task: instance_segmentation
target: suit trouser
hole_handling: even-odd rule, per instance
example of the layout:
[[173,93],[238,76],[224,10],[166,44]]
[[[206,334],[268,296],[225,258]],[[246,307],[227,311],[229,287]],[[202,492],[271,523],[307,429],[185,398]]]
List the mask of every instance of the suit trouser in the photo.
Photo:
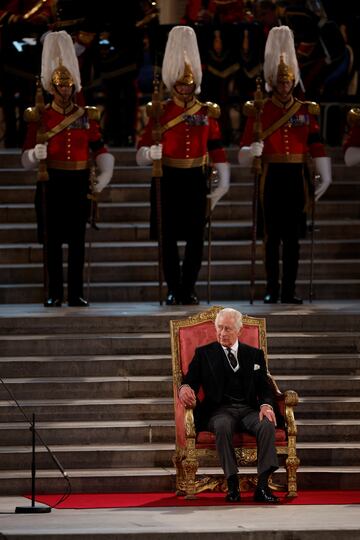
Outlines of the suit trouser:
[[246,431],[255,436],[257,441],[257,470],[259,475],[267,471],[275,471],[278,467],[278,459],[275,446],[275,426],[265,417],[260,423],[259,416],[259,412],[254,410],[247,405],[243,404],[238,404],[234,405],[222,405],[213,415],[209,421],[209,430],[215,434],[217,452],[226,478],[238,473],[238,467],[235,452],[233,445],[233,436],[235,432],[242,431]]

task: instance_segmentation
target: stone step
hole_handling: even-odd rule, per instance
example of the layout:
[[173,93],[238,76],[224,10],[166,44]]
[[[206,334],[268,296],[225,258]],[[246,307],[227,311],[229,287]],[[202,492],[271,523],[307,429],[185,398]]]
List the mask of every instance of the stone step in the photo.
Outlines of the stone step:
[[[158,468],[138,469],[134,468],[108,469],[71,469],[66,472],[70,480],[73,493],[152,492],[156,485],[156,491],[175,491],[175,471],[170,467],[164,469]],[[360,477],[360,468],[356,466],[325,466],[311,467],[300,466],[297,477],[298,481],[298,489],[358,489]],[[11,495],[31,493],[31,477],[29,471],[8,470],[0,472],[0,495]],[[63,493],[66,489],[66,484],[59,471],[52,469],[38,471],[36,482],[38,493]],[[224,476],[219,468],[203,467],[198,470],[199,478],[205,475]],[[285,469],[281,468],[273,476],[274,483],[286,485]],[[256,469],[248,466],[242,476],[256,474]]]
[[[159,397],[141,398],[137,397],[131,398],[100,399],[87,397],[83,399],[73,398],[27,399],[21,399],[17,400],[25,414],[30,418],[33,412],[36,416],[37,421],[43,422],[58,421],[84,421],[146,420],[150,421],[155,418],[159,420],[171,420],[174,416],[174,406],[172,397]],[[359,416],[360,410],[360,396],[313,396],[301,396],[295,410],[296,420],[306,419],[311,420],[333,419],[338,420],[347,420]],[[0,422],[14,421],[23,421],[23,415],[9,394],[5,393],[0,396],[7,398],[0,402]]]
[[[102,224],[111,223],[119,230],[123,229],[123,235],[127,229],[140,228],[143,235],[147,232],[147,236],[138,236],[132,240],[137,239],[141,240],[148,239],[149,220],[150,214],[150,204],[146,202],[104,202],[99,204],[99,228]],[[321,200],[317,206],[316,217],[317,236],[321,233],[322,237],[325,233],[329,234],[334,226],[346,228],[349,221],[355,228],[354,233],[359,231],[360,200],[341,200],[331,201]],[[227,239],[242,238],[239,229],[247,232],[251,229],[252,209],[251,201],[225,201],[220,202],[215,209],[212,222],[212,230],[214,234],[214,239],[221,237],[218,229],[226,229],[228,233],[232,230],[232,235],[224,237]],[[0,203],[0,223],[6,224],[17,223],[36,223],[34,204],[30,203],[19,203]],[[347,237],[345,231],[338,231],[336,238]],[[118,240],[130,240],[129,238],[120,238]],[[333,216],[337,216],[340,218],[335,220]]]
[[[145,281],[154,282],[158,276],[158,261],[147,261],[139,262],[128,261],[126,262],[93,262],[91,268],[91,275],[92,283],[103,282],[111,283],[116,276],[116,281],[128,282],[130,284],[134,281]],[[324,259],[313,262],[313,279],[356,279],[360,274],[360,259]],[[0,283],[4,284],[31,283],[43,284],[43,268],[42,263],[30,263],[28,264],[0,264]],[[251,261],[237,261],[224,259],[219,261],[213,260],[211,264],[211,278],[217,281],[225,280],[226,281],[238,279],[243,280],[249,279],[251,268]],[[310,260],[302,259],[299,264],[298,279],[305,279],[309,277]],[[256,278],[265,281],[265,268],[261,260],[256,262]],[[208,261],[203,261],[199,274],[199,280],[206,281],[208,272]],[[65,276],[67,273],[67,265],[65,262],[64,267]]]
[[[172,397],[172,378],[169,376],[151,376],[147,377],[143,376],[103,377],[61,377],[19,378],[13,379],[3,378],[4,382],[17,398],[25,399],[29,399],[35,396],[40,399],[51,398],[61,398],[65,396],[69,399],[84,398],[91,395],[94,399],[103,399],[107,397],[127,398],[144,397],[150,398],[167,397]],[[5,397],[4,389],[0,388],[0,396]]]
[[[100,399],[88,397],[81,399],[76,398],[42,399],[17,400],[25,413],[29,418],[35,413],[37,421],[44,422],[59,421],[105,421],[109,420],[114,421],[118,420],[151,421],[155,418],[159,420],[172,420],[174,416],[174,406],[172,397],[159,397],[141,398],[137,396],[133,398]],[[13,402],[8,394],[8,398],[0,402],[0,422],[14,421],[23,421],[24,417],[14,401]]]
[[[5,241],[0,243],[0,259],[3,264],[15,264],[38,263],[42,261],[42,246],[36,243],[36,232],[35,225],[16,225],[5,226],[0,231],[1,239]],[[97,241],[92,243],[91,260],[97,262],[137,261],[141,263],[145,261],[157,261],[158,255],[157,243],[152,241],[124,242],[103,242]],[[351,239],[314,241],[314,259],[340,260],[349,258],[354,259],[358,256],[358,248],[360,239]],[[247,261],[250,257],[251,244],[249,240],[237,240],[229,241],[223,240],[221,241],[213,241],[211,245],[212,260],[232,260]],[[311,249],[310,240],[302,240],[301,245],[301,259],[309,260]],[[96,232],[97,238],[116,233],[116,228],[105,229],[105,227]],[[257,260],[262,261],[262,242],[258,241],[256,247],[256,254]],[[206,240],[204,246],[204,261],[207,261],[207,253],[208,245]],[[183,254],[184,244],[180,241],[179,246],[181,256]],[[64,259],[67,260],[67,247],[63,246]],[[32,241],[24,243],[24,237],[32,237]]]
[[[121,177],[115,173],[114,177],[109,185],[102,193],[100,199],[101,204],[105,202],[120,203],[147,202],[150,200],[150,183],[149,178],[138,178],[134,181],[132,171],[124,170]],[[9,204],[13,203],[20,204],[29,203],[33,204],[35,193],[35,186],[34,182],[23,185],[22,178],[19,178],[19,185],[11,183],[4,183],[3,175],[0,169],[0,199],[3,204],[7,203]],[[359,201],[360,197],[360,183],[355,179],[350,179],[346,180],[342,177],[337,181],[335,179],[320,202],[333,201],[338,199],[346,201]],[[222,201],[232,202],[234,205],[236,201],[248,201],[252,200],[253,192],[253,182],[243,176],[236,178],[232,177],[229,192],[223,197]]]
[[[150,420],[82,421],[36,422],[36,429],[48,445],[79,444],[83,445],[100,444],[118,444],[169,443],[174,442],[174,419],[159,420],[154,418]],[[31,435],[28,424],[23,421],[0,423],[0,446],[31,445]]]
[[325,419],[336,419],[341,420],[355,418],[359,417],[360,409],[360,396],[347,396],[300,396],[299,403],[296,407],[295,414],[297,420],[304,419],[314,420]]
[[[75,327],[77,334],[103,333],[107,335],[121,331],[129,334],[159,332],[169,333],[169,321],[173,319],[182,319],[208,309],[208,305],[190,306],[175,306],[171,307],[161,306],[157,303],[127,304],[111,303],[95,304],[86,310],[65,308],[58,310],[49,310],[40,305],[10,305],[0,306],[0,334],[21,336],[43,334],[72,334]],[[306,304],[302,306],[266,305],[262,303],[252,305],[248,302],[236,306],[245,314],[266,318],[267,333],[280,332],[312,332],[328,333],[343,331],[349,333],[358,331],[360,327],[360,314],[358,310],[358,301],[349,302],[318,302],[312,307]],[[310,368],[309,364],[320,362],[319,372],[323,372],[322,360],[329,365],[338,358],[343,365],[347,365],[348,356],[343,350],[339,353],[332,351],[309,353],[304,351],[279,353],[269,349],[270,363],[278,361],[280,365],[290,363],[292,371],[297,369],[292,360],[296,361],[306,369]],[[129,364],[137,369],[135,359],[140,355],[138,351],[131,355],[110,356],[103,354],[86,356],[77,354],[73,356],[61,357],[61,363],[92,362],[100,363],[106,361],[112,362],[113,359],[126,362],[130,358]],[[32,357],[17,355],[9,359],[2,357],[3,361],[28,363]],[[162,354],[158,351],[153,355],[142,358],[156,362],[158,357],[170,359],[169,350]],[[56,362],[60,359],[54,355],[49,358],[33,356],[33,362]],[[147,370],[149,365],[147,361],[143,368]],[[349,354],[358,356],[358,351]]]
[[[98,244],[103,242],[103,246],[109,253],[104,260],[108,260],[113,245],[125,243],[130,245],[136,243],[146,243],[150,246],[155,244],[149,240],[149,227],[147,221],[139,222],[131,219],[127,222],[121,223],[100,223],[98,231],[87,231],[87,240],[91,240],[95,249]],[[324,241],[328,242],[336,240],[339,253],[347,249],[347,244],[360,238],[360,219],[350,219],[334,221],[333,219],[325,219],[317,222],[315,234],[315,245]],[[215,243],[243,242],[247,246],[251,237],[252,226],[250,220],[241,221],[214,221],[211,228],[212,240]],[[31,242],[23,246],[26,250],[39,249],[39,245],[36,242],[36,226],[22,225],[19,229],[17,223],[8,223],[4,225],[2,236],[6,240],[0,244],[0,250],[16,250],[21,246],[17,245],[28,237]],[[307,241],[303,241],[302,245],[310,242],[310,237]],[[9,245],[11,236],[15,241]],[[7,263],[7,257],[2,261]],[[327,257],[332,256],[326,252]],[[208,233],[206,229],[206,239]],[[259,240],[258,245],[262,245]],[[137,255],[141,255],[141,250]]]
[[[87,446],[71,445],[53,445],[51,449],[59,460],[65,471],[73,468],[80,469],[97,469],[100,462],[102,467],[107,469],[118,468],[167,468],[172,462],[172,457],[174,453],[174,444],[155,444],[129,445],[125,444],[109,445],[100,444]],[[329,466],[360,466],[360,443],[339,443],[298,443],[297,448],[297,453],[302,466],[322,466],[325,462]],[[0,447],[0,470],[25,470],[31,468],[31,446],[12,446],[8,447]],[[44,447],[37,446],[36,451],[36,460],[37,470],[51,469],[52,463],[51,457]],[[218,462],[216,457],[205,456],[202,461],[202,465],[206,467],[216,467]]]
[[[120,444],[144,444],[163,443],[174,444],[174,421],[170,419],[161,420],[152,418],[152,420],[81,421],[37,422],[35,427],[43,439],[49,445],[60,445],[75,444],[88,446],[94,444]],[[340,443],[347,442],[352,443],[360,441],[359,419],[301,419],[296,419],[298,430],[297,442],[335,442]],[[0,423],[0,447],[7,446],[31,445],[31,433],[28,423],[17,421],[17,422]]]
[[[64,356],[30,356],[0,357],[1,373],[3,378],[16,378],[20,373],[22,377],[43,377],[52,376],[55,370],[58,377],[69,376],[114,376],[152,376],[156,375],[167,376],[171,375],[171,354],[144,354],[120,355]],[[305,354],[301,353],[277,354],[268,353],[268,362],[271,373],[275,376],[287,373],[303,375],[307,374],[318,375],[324,374],[333,375],[360,375],[360,354],[312,353]],[[71,322],[69,322],[69,330],[71,330]],[[89,326],[85,329],[89,332]],[[96,327],[96,320],[93,326]]]
[[[118,332],[114,333],[73,334],[69,333],[60,335],[0,335],[0,356],[5,356],[43,355],[47,356],[78,355],[80,350],[82,355],[111,354],[159,354],[163,353],[170,354],[170,337],[168,333],[135,334]],[[360,333],[356,332],[268,332],[268,348],[273,354],[291,351],[295,353],[326,353],[329,349],[334,353],[352,354],[357,353]],[[76,308],[63,308],[64,315],[68,309],[76,312]]]
[[[84,295],[92,302],[158,302],[158,282],[141,282],[92,283],[90,295],[87,294],[86,285]],[[360,297],[360,279],[317,279],[313,279],[313,300],[350,300]],[[0,304],[43,303],[44,294],[42,284],[32,283],[24,284],[10,284],[0,285]],[[248,301],[250,296],[249,289],[249,280],[243,281],[234,280],[228,281],[218,281],[211,279],[211,298],[213,302],[226,301]],[[306,300],[309,295],[309,281],[298,279],[297,284],[297,294]],[[196,286],[197,293],[200,300],[205,304],[207,297],[208,283],[200,280]],[[262,301],[265,289],[265,280],[257,280],[255,288],[255,301]],[[166,288],[164,284],[163,293],[165,299]]]
[[81,376],[85,377],[110,375],[125,376],[171,376],[171,354],[119,354],[119,355],[61,356],[44,357],[40,356],[10,357],[0,357],[0,361],[2,377],[14,378],[20,375],[23,377],[43,377],[52,376],[56,370],[56,375],[60,377],[67,376]]
[[[76,377],[2,378],[5,383],[18,399],[29,399],[36,395],[39,399],[52,398],[60,398],[66,395],[68,399],[84,398],[90,395],[98,399],[109,397],[127,398],[144,397],[172,397],[172,378],[168,376],[162,376],[88,377]],[[315,387],[319,396],[338,395],[344,395],[353,396],[360,395],[360,376],[346,375],[286,375],[277,375],[276,381],[281,391],[289,389],[294,390],[301,396],[308,395],[313,395]],[[0,388],[0,396],[5,397],[4,389]]]

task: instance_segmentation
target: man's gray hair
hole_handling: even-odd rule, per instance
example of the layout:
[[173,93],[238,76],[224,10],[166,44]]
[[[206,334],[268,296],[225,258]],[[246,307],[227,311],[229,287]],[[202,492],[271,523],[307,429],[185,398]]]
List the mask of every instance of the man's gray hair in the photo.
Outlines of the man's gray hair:
[[242,314],[238,311],[232,308],[225,308],[218,312],[218,313],[215,319],[215,328],[216,326],[217,328],[220,317],[224,316],[225,315],[229,315],[233,318],[235,326],[238,331],[242,328],[243,323],[242,322]]

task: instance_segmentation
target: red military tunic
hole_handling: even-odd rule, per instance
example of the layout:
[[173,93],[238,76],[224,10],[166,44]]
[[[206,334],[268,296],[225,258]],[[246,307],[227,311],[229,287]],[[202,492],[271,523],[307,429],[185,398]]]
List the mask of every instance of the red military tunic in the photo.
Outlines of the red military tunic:
[[[225,152],[222,146],[220,129],[217,121],[213,116],[215,107],[211,104],[202,104],[198,102],[200,108],[195,113],[188,116],[185,108],[178,105],[170,99],[165,105],[160,121],[161,126],[170,126],[162,133],[163,155],[163,162],[171,164],[171,160],[177,159],[184,160],[184,162],[179,162],[174,166],[182,168],[188,168],[200,166],[205,163],[207,154],[209,154],[210,160],[214,163],[227,162]],[[152,131],[154,127],[154,121],[151,117],[138,144],[138,147],[154,145],[152,138]],[[171,122],[180,115],[183,115],[183,121],[172,127]]]
[[[89,167],[90,149],[95,157],[100,154],[108,151],[103,144],[99,124],[93,117],[93,109],[85,108],[83,115],[78,118],[67,127],[49,139],[47,150],[47,166],[52,169],[75,170],[87,169]],[[65,116],[55,104],[46,106],[42,118],[42,126],[48,134],[62,121],[80,109],[77,105],[73,105],[67,110]],[[36,143],[36,136],[38,125],[36,122],[30,122],[24,145],[24,150],[29,149],[34,147]]]
[[[289,104],[297,103],[301,106],[288,121],[268,137],[264,141],[263,158],[264,162],[269,163],[275,162],[292,163],[304,161],[309,152],[312,157],[321,157],[326,155],[324,146],[321,141],[320,136],[320,128],[315,115],[317,107],[315,103],[303,102],[295,99]],[[290,107],[284,108],[281,103],[274,98],[266,100],[261,117],[262,131],[264,132],[276,123],[286,112]],[[248,117],[248,119],[243,137],[240,146],[249,146],[253,141],[253,128],[255,116]]]

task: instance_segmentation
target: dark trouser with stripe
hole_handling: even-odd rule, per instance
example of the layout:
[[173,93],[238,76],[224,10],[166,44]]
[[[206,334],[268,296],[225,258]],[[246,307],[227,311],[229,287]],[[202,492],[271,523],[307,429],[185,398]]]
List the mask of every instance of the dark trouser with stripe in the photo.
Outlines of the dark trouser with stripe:
[[238,473],[238,467],[235,453],[233,445],[233,436],[235,432],[242,431],[246,431],[257,437],[257,470],[259,475],[267,471],[275,471],[278,467],[278,460],[275,445],[275,426],[265,418],[260,423],[258,411],[251,409],[248,405],[242,404],[222,405],[218,410],[211,418],[209,422],[209,430],[215,434],[217,452],[226,478]]

